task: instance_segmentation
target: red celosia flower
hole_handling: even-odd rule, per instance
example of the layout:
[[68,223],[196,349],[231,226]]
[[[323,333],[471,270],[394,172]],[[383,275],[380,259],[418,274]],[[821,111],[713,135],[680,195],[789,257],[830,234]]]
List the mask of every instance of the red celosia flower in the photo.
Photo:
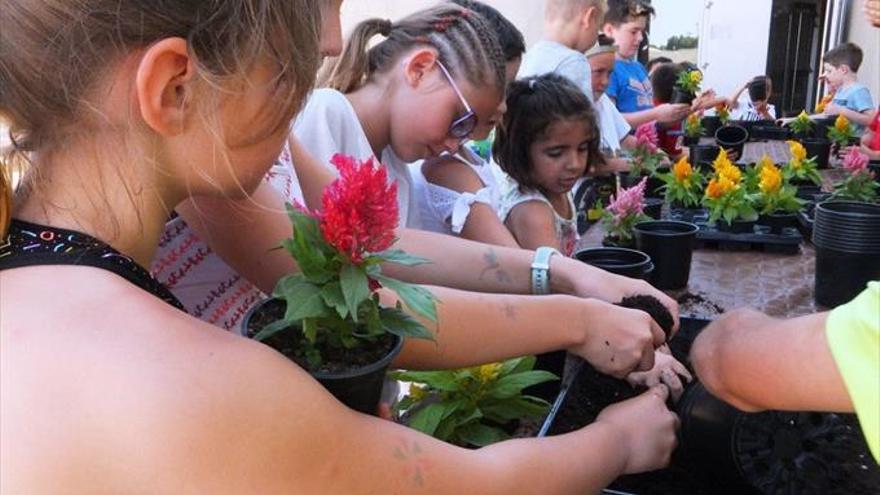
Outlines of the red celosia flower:
[[319,221],[322,234],[326,241],[336,249],[346,254],[353,263],[361,263],[365,254],[379,252],[387,249],[393,244],[398,220],[397,184],[389,184],[385,166],[376,166],[372,158],[364,162],[359,162],[351,157],[337,154],[330,160],[339,170],[340,176],[324,191],[322,199],[322,210],[319,215]]

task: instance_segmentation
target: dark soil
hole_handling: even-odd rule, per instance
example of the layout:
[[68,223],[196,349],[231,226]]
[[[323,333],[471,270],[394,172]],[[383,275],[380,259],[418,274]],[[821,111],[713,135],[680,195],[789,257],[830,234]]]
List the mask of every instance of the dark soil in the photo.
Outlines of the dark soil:
[[626,308],[637,309],[648,313],[664,332],[668,340],[674,324],[674,319],[668,310],[659,300],[652,296],[648,295],[638,295],[634,296],[625,297],[618,305]]
[[679,311],[682,316],[687,316],[695,318],[708,319],[713,319],[717,316],[727,311],[722,307],[699,294],[695,294],[688,292],[676,298],[679,305]]
[[[280,332],[263,342],[295,362],[301,367],[312,373],[343,373],[361,368],[377,362],[387,355],[393,348],[396,342],[395,337],[387,333],[375,341],[362,341],[361,345],[353,349],[321,349],[321,355],[323,359],[321,366],[315,369],[310,367],[304,353],[305,341],[301,331],[297,328],[291,327]],[[247,335],[251,337],[268,325],[283,318],[286,307],[285,302],[276,299],[267,303],[254,312],[247,324]]]

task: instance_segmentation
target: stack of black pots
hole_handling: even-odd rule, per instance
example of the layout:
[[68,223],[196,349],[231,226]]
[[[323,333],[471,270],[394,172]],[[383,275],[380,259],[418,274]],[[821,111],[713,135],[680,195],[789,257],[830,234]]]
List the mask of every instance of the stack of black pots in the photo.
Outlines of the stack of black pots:
[[852,300],[864,289],[869,281],[880,279],[880,205],[860,202],[836,201],[822,202],[816,207],[813,243],[816,248],[815,283],[815,302],[823,307],[832,308]]

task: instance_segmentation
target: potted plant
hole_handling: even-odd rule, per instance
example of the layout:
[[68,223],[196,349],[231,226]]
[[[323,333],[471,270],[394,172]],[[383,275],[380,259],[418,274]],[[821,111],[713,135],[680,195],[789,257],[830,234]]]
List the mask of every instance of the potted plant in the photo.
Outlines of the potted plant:
[[390,374],[395,379],[412,384],[408,394],[396,405],[396,410],[407,425],[443,441],[465,447],[481,447],[508,439],[520,420],[539,420],[547,414],[550,404],[545,400],[525,394],[523,389],[540,384],[555,381],[559,378],[547,371],[533,370],[535,357],[522,357],[499,363],[494,363],[457,370],[416,372],[398,372]]
[[782,170],[778,168],[768,156],[764,155],[756,168],[758,172],[759,179],[757,197],[757,202],[761,215],[761,223],[769,226],[773,234],[781,234],[784,228],[795,227],[796,221],[796,213],[803,207],[803,202],[796,197],[796,188],[788,183]]
[[713,138],[717,130],[728,123],[730,115],[728,107],[726,103],[720,103],[714,107],[715,115],[702,116],[702,124],[704,128],[703,136]]
[[759,215],[754,206],[754,200],[743,183],[743,172],[729,161],[726,152],[722,151],[715,163],[715,176],[708,182],[702,204],[709,209],[709,223],[718,225],[719,230],[735,233],[751,233]]
[[672,168],[671,172],[662,175],[661,178],[665,184],[665,198],[672,208],[677,208],[690,209],[699,207],[704,184],[704,179],[699,170],[694,170],[686,157],[682,157]]
[[839,157],[843,149],[852,144],[856,137],[855,130],[849,120],[844,115],[839,115],[834,122],[834,126],[828,129],[827,136],[831,141],[833,145],[833,152]]
[[696,97],[700,89],[702,78],[702,73],[698,70],[691,70],[689,71],[682,71],[678,76],[673,91],[671,103],[676,104],[686,104],[690,105]]
[[705,131],[701,117],[703,112],[690,113],[685,122],[684,131],[685,135],[684,144],[689,147],[698,144]]
[[857,148],[853,147],[843,160],[843,168],[849,173],[844,180],[834,184],[834,192],[831,199],[840,200],[849,200],[870,203],[874,203],[878,201],[878,195],[877,190],[879,186],[875,181],[874,174],[868,168],[869,158],[864,154],[860,152]]
[[385,167],[375,165],[373,161],[359,162],[338,154],[331,159],[341,175],[324,191],[321,212],[310,212],[299,206],[287,206],[293,229],[293,236],[281,244],[296,261],[302,272],[285,276],[277,284],[270,299],[253,309],[245,319],[245,330],[255,339],[273,347],[308,371],[342,402],[364,413],[375,413],[387,366],[402,346],[402,339],[406,337],[432,339],[432,334],[423,324],[403,311],[401,302],[388,306],[381,304],[378,289],[384,287],[394,292],[409,309],[429,320],[436,321],[435,298],[426,290],[382,275],[380,264],[384,262],[411,265],[428,262],[391,248],[396,239],[394,234],[398,221],[396,184],[389,184]]
[[618,247],[631,248],[635,246],[634,233],[633,227],[640,222],[650,220],[648,216],[644,214],[643,209],[644,194],[647,183],[646,176],[636,186],[626,189],[621,189],[612,199],[608,206],[604,208],[602,219],[606,234],[603,245],[610,247]]
[[663,165],[669,158],[658,146],[658,137],[655,121],[640,125],[635,131],[636,145],[632,153],[630,172],[620,175],[621,185],[626,188],[634,187],[644,176],[649,178],[645,194],[649,197],[661,197],[660,189],[663,184],[656,175],[663,170]]
[[797,117],[788,124],[794,134],[795,138],[802,140],[812,137],[812,132],[815,125],[813,121],[805,111],[802,111]]
[[831,149],[831,142],[823,134],[815,135],[818,131],[816,122],[807,115],[803,110],[794,121],[789,123],[789,126],[792,130],[796,140],[800,142],[806,150],[807,156],[815,157],[818,168],[821,169],[828,168]]

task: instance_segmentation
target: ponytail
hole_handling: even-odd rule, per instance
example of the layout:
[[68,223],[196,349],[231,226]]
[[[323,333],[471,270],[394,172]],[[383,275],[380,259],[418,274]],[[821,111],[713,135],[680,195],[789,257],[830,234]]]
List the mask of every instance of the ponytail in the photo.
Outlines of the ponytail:
[[369,54],[367,49],[369,41],[376,35],[389,36],[393,28],[392,21],[376,18],[372,18],[358,24],[346,42],[342,53],[338,58],[329,59],[327,64],[323,67],[318,77],[318,86],[331,88],[344,93],[352,92],[362,86],[374,68],[369,67]]
[[[328,59],[318,79],[318,86],[331,88],[344,93],[349,93],[361,88],[374,74],[388,70],[406,51],[418,46],[430,47],[437,50],[439,59],[454,77],[462,77],[474,85],[481,86],[488,85],[503,94],[505,86],[505,59],[499,42],[493,30],[483,17],[466,8],[450,3],[446,3],[414,13],[394,23],[388,20],[374,18],[359,23],[347,40],[341,56],[334,60]],[[373,47],[369,47],[370,40],[377,35],[382,35],[386,38]]]
[[0,245],[4,244],[11,220],[12,212],[12,199],[13,193],[11,179],[8,168],[2,158],[0,158]]

